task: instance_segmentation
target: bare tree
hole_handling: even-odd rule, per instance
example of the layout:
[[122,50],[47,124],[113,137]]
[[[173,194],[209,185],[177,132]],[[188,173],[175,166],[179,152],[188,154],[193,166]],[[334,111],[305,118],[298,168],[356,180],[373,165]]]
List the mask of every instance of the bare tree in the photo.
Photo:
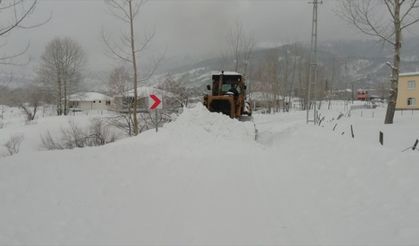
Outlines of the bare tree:
[[[282,84],[279,77],[279,61],[278,63],[279,49],[275,49],[263,56],[263,62],[257,66],[259,66],[256,73],[253,75],[254,79],[259,82],[253,84],[253,94],[258,96],[253,99],[257,100],[262,107],[267,108],[268,112],[272,113],[274,112],[278,112],[280,105],[280,97],[283,93],[282,88]],[[254,92],[258,92],[257,94]]]
[[292,65],[290,73],[290,79],[288,85],[287,83],[288,93],[287,91],[288,96],[288,100],[286,104],[286,109],[288,113],[289,111],[289,110],[292,105],[292,98],[294,91],[295,86],[296,76],[297,65],[301,57],[299,57],[299,51],[297,43],[294,43],[293,53],[292,51],[293,56]]
[[[265,65],[264,74],[265,81],[269,83],[269,89],[268,94],[270,94],[271,104],[274,112],[278,112],[280,108],[280,100],[283,93],[283,86],[287,75],[284,75],[288,72],[284,71],[288,68],[283,68],[283,78],[282,82],[279,76],[279,64],[278,60],[279,54],[277,49],[276,51],[268,55]],[[286,61],[287,66],[288,61]]]
[[121,66],[114,68],[109,75],[108,86],[109,95],[115,96],[119,96],[123,97],[127,95],[125,94],[131,89],[131,85],[130,81],[132,81],[128,69],[124,66]]
[[127,24],[128,28],[128,33],[122,33],[121,44],[119,45],[112,44],[110,40],[103,33],[103,38],[112,56],[117,58],[132,65],[133,78],[132,76],[134,94],[132,107],[133,134],[138,136],[139,130],[139,125],[137,116],[138,102],[138,84],[140,80],[138,65],[139,54],[146,48],[153,37],[154,33],[146,36],[141,44],[136,43],[135,22],[143,6],[149,1],[147,0],[104,0],[110,7],[112,14],[117,18]]
[[166,97],[164,101],[165,101],[166,106],[170,108],[187,107],[190,99],[193,95],[194,93],[193,89],[183,86],[181,81],[174,79],[172,75],[168,74],[165,79],[163,83],[159,86],[159,88],[172,94],[169,99]]
[[37,113],[39,107],[45,99],[44,91],[40,87],[36,86],[27,86],[27,87],[16,89],[11,92],[11,98],[12,103],[22,109],[26,116],[26,119],[28,122],[34,120]]
[[128,70],[125,66],[120,66],[113,69],[109,75],[108,86],[109,94],[113,96],[114,100],[112,108],[116,112],[120,112],[114,117],[110,118],[110,124],[116,127],[125,131],[129,137],[133,135],[132,127],[133,125],[133,119],[131,116],[132,105],[133,101],[129,99],[129,92],[132,87],[132,79]]
[[297,64],[297,69],[298,73],[296,75],[296,79],[298,83],[298,88],[296,92],[297,95],[300,99],[300,107],[302,110],[306,110],[307,102],[306,104],[307,86],[306,88],[309,75],[309,55],[303,47],[301,47],[301,51],[299,53],[299,58]]
[[[384,42],[393,46],[393,64],[391,64],[392,74],[390,94],[385,120],[385,124],[392,124],[394,117],[398,91],[398,84],[400,68],[400,52],[402,45],[402,34],[405,29],[419,22],[419,16],[416,10],[419,6],[418,0],[342,0],[341,4],[342,16],[363,33],[370,36],[377,37]],[[384,17],[382,13],[387,13]]]
[[250,60],[252,56],[254,47],[255,45],[255,41],[253,37],[244,30],[243,26],[240,22],[236,22],[235,26],[231,30],[227,37],[229,48],[229,52],[228,52],[233,59],[234,65],[234,71],[242,73],[245,77],[247,75],[249,66]]
[[42,59],[40,67],[38,71],[38,80],[43,83],[55,92],[55,98],[57,109],[57,115],[68,114],[68,97],[77,87],[81,80],[82,75],[82,70],[85,64],[86,60],[84,51],[78,43],[70,38],[56,38],[48,43],[41,58]]

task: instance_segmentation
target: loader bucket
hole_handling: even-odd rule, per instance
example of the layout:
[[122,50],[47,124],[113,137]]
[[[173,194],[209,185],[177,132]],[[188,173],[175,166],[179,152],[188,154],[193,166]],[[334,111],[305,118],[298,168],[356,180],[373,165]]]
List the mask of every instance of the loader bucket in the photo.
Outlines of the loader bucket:
[[235,116],[231,113],[235,111],[234,110],[231,104],[231,101],[227,99],[213,99],[209,104],[209,111],[214,112],[219,112],[229,116],[231,117]]

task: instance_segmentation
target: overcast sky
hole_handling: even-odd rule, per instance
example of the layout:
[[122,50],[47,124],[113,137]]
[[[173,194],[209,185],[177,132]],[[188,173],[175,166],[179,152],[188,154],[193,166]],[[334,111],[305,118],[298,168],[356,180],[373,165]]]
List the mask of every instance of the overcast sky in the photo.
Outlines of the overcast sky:
[[[136,30],[139,36],[146,30],[155,30],[155,36],[148,54],[158,54],[165,49],[167,57],[191,57],[197,60],[201,57],[216,56],[221,53],[226,42],[226,36],[228,32],[236,22],[241,22],[246,30],[254,35],[258,45],[263,46],[297,41],[302,42],[309,42],[311,29],[312,5],[308,4],[309,0],[162,0],[151,0],[143,9],[137,21]],[[111,37],[118,38],[121,30],[127,30],[127,26],[110,14],[104,0],[41,0],[32,16],[28,19],[26,23],[36,23],[52,15],[51,21],[44,25],[35,29],[27,30],[19,30],[7,37],[9,45],[0,52],[4,53],[24,46],[28,41],[32,45],[29,53],[34,59],[35,64],[48,42],[55,37],[61,37],[68,36],[79,42],[88,54],[89,65],[91,69],[100,70],[107,69],[116,62],[104,55],[105,48],[101,39],[101,30],[104,29]],[[324,0],[319,10],[319,40],[335,40],[364,37],[338,17],[334,13],[336,1],[330,0]]]

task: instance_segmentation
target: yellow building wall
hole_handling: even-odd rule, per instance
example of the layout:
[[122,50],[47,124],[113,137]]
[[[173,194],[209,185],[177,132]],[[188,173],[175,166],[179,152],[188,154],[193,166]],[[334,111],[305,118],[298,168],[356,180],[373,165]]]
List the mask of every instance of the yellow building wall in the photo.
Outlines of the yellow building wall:
[[[396,105],[396,109],[402,110],[403,109],[419,109],[419,73],[418,75],[404,76],[400,76],[398,86],[398,95]],[[410,98],[415,98],[416,100],[416,105],[414,106],[408,106],[407,102],[409,97]],[[416,81],[416,87],[414,90],[410,89],[408,89],[408,82],[411,81]]]

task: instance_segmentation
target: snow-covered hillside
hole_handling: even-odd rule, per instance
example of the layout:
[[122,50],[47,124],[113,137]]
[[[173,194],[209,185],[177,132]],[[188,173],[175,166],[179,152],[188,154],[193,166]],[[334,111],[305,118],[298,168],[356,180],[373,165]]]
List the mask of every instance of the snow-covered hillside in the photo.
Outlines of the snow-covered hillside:
[[[391,73],[391,69],[385,63],[392,60],[392,47],[380,44],[374,40],[362,41],[352,41],[329,41],[319,45],[319,64],[324,67],[326,78],[334,89],[344,89],[349,88],[353,85],[357,88],[377,89],[383,86],[387,87]],[[203,89],[207,84],[211,84],[211,74],[213,71],[230,70],[234,70],[233,64],[229,63],[226,57],[204,59],[199,62],[189,59],[182,62],[177,59],[168,61],[166,68],[159,71],[158,75],[154,76],[146,82],[149,85],[155,85],[163,82],[169,73],[175,80],[181,82],[186,87]],[[295,48],[295,44],[284,44],[276,47],[262,46],[254,50],[249,67],[248,81],[254,82],[261,79],[257,75],[264,71],[264,64],[273,54],[277,54],[278,58],[278,71],[282,71],[286,58],[294,60],[293,55]],[[408,38],[402,51],[402,72],[413,72],[418,70],[419,62],[416,58],[419,57],[418,48],[417,46],[418,42],[417,38]],[[300,53],[296,54],[297,60],[301,58],[301,52],[309,54],[309,49],[307,45],[302,45]],[[280,79],[283,72],[278,74]],[[231,62],[235,59],[230,58]],[[297,84],[294,88],[298,88]]]
[[[384,108],[352,110],[350,118],[336,119],[340,112],[345,113],[346,105],[336,103],[330,111],[324,109],[322,114],[326,117],[322,126],[305,125],[305,112],[282,113],[273,115],[254,115],[259,137],[255,140],[253,124],[236,121],[220,114],[208,113],[202,105],[187,110],[174,122],[168,124],[158,132],[148,131],[138,136],[101,147],[49,152],[27,152],[0,160],[0,245],[56,244],[79,245],[340,245],[414,245],[419,243],[419,192],[416,188],[419,184],[419,151],[401,151],[419,137],[419,112],[397,114],[395,125],[385,127],[382,123]],[[378,144],[378,130],[383,130],[386,138],[384,147]],[[355,139],[351,138],[347,128],[352,124],[355,130]]]

